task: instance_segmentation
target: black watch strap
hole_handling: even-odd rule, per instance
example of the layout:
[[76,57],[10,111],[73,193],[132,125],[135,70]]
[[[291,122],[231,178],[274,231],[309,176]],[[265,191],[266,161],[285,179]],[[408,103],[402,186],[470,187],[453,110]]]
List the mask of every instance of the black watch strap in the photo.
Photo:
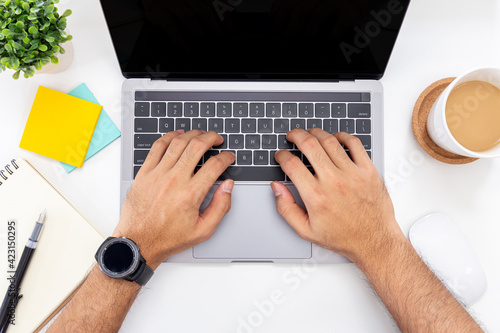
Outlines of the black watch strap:
[[140,265],[135,273],[129,277],[130,279],[131,280],[136,282],[140,285],[143,286],[150,280],[154,273],[154,271],[145,263],[146,262],[141,260],[141,265]]

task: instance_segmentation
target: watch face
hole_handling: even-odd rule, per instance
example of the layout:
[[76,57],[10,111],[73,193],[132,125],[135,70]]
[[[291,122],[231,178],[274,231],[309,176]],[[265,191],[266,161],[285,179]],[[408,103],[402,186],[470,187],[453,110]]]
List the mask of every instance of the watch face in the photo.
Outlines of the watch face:
[[120,237],[122,238],[112,238],[107,241],[100,251],[97,258],[102,271],[107,275],[114,278],[126,278],[131,274],[135,272],[139,264],[139,250],[136,244],[131,239]]
[[115,243],[108,247],[103,256],[103,262],[106,267],[111,271],[117,273],[122,273],[128,270],[132,264],[134,259],[133,252],[129,245],[125,243]]

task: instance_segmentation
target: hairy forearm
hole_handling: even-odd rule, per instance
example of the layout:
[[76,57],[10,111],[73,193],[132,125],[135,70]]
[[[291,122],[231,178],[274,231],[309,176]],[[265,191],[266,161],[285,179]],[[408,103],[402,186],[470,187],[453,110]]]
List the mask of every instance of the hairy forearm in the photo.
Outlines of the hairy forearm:
[[140,289],[140,285],[134,282],[116,279],[112,279],[104,275],[99,269],[97,265],[95,265],[87,278],[75,295],[53,324],[49,327],[48,333],[65,332],[98,332],[102,333],[113,332],[117,332],[121,326],[126,315],[138,294]]
[[469,314],[420,258],[407,239],[403,237],[386,242],[384,246],[375,251],[367,258],[356,262],[358,266],[364,273],[383,302],[403,332],[484,332]]

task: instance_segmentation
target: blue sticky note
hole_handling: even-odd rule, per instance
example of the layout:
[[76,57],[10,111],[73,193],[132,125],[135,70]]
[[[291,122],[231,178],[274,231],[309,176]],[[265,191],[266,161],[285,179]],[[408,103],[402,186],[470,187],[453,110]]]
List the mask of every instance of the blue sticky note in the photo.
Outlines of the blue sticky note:
[[[104,109],[103,109],[98,120],[92,139],[85,158],[85,161],[94,155],[122,135],[121,133],[105,111]],[[97,100],[85,84],[83,82],[82,84],[67,94],[94,103],[99,104]],[[61,162],[62,166],[68,173],[76,169],[76,167]]]

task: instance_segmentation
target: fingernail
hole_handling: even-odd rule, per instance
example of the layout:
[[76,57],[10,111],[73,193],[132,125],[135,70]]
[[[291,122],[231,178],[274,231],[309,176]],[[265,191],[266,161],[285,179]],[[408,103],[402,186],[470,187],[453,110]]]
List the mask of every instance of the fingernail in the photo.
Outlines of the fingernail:
[[183,134],[184,132],[184,130],[177,130],[176,132],[180,134]]
[[278,186],[274,181],[272,184],[271,182],[271,187],[274,193],[275,197],[277,197],[281,195],[282,194]]
[[223,192],[231,194],[234,186],[234,181],[230,180],[226,180],[222,185],[222,190]]

